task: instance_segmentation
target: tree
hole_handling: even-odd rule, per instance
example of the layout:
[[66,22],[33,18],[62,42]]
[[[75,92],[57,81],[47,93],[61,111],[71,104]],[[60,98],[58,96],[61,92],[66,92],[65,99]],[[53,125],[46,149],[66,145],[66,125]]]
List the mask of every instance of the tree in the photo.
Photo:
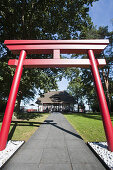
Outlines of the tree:
[[[2,72],[0,81],[5,85],[4,89],[1,88],[0,91],[4,91],[4,95],[8,96],[8,92],[6,95],[5,90],[9,92],[9,85],[7,85],[5,80],[5,76],[9,78],[9,83],[10,85],[12,80],[14,69],[7,68],[9,69],[6,73],[6,68],[1,62],[7,63],[9,58],[15,58],[5,47],[3,43],[5,39],[63,39],[78,39],[80,32],[83,32],[92,26],[91,20],[88,14],[89,9],[89,5],[91,5],[95,0],[74,0],[76,1],[68,0],[64,1],[58,0],[51,0],[53,1],[45,0],[13,0],[15,1],[7,0],[1,0],[0,13],[0,35],[1,45],[0,43],[2,62],[0,59],[0,63],[2,64]],[[25,69],[20,86],[17,99],[19,105],[21,100],[27,97],[33,97],[34,93],[34,86],[38,89],[42,88],[45,90],[56,89],[57,87],[55,78],[57,77],[57,73],[62,70],[58,69],[35,69],[31,70],[29,69]],[[49,58],[52,56],[46,55],[42,55],[38,57],[45,58]],[[38,56],[30,56],[30,55],[26,58],[36,57]],[[46,81],[46,86],[44,85]],[[7,59],[6,57],[7,54]]]
[[[107,100],[110,112],[112,109],[112,104],[113,103],[112,99],[113,93],[112,94],[113,88],[113,69],[112,65],[113,61],[113,40],[113,32],[108,32],[108,28],[107,26],[103,27],[99,27],[97,30],[97,28],[93,26],[93,27],[86,32],[86,31],[80,33],[80,38],[83,39],[103,39],[108,38],[110,41],[110,43],[106,49],[101,54],[97,55],[94,56],[97,58],[105,58],[107,62],[107,65],[99,70],[103,86]],[[84,96],[87,100],[88,103],[91,107],[93,111],[99,111],[99,106],[98,102],[94,85],[92,74],[90,69],[83,69],[82,67],[81,71],[80,76],[82,80],[82,87],[80,86],[82,92],[82,96]],[[76,72],[73,72],[73,76],[72,77],[76,77],[76,78],[74,78],[74,84],[73,82],[73,78],[69,84],[70,91],[73,92],[74,88],[78,85],[77,79],[77,75]],[[81,58],[86,58],[89,56],[85,55],[82,55]],[[72,74],[72,72],[68,70],[67,75],[68,73],[68,76]],[[78,77],[79,79],[79,74]]]
[[[107,62],[107,65],[99,70],[100,74],[104,89],[106,97],[107,97],[108,107],[109,105],[109,110],[111,110],[112,95],[112,91],[113,89],[111,89],[113,81],[111,72],[112,70],[112,63],[113,59],[112,58],[113,54],[112,50],[113,46],[112,41],[113,43],[112,38],[113,32],[108,32],[108,27],[106,26],[104,27],[99,27],[99,29],[96,29],[96,27],[92,27],[92,29],[87,32],[89,33],[80,34],[81,38],[92,39],[104,39],[106,38],[110,40],[110,44],[108,46],[100,55],[96,55],[96,58],[105,58]],[[91,105],[93,106],[94,104],[95,108],[99,108],[97,103],[99,103],[93,99],[97,97],[94,94],[92,97],[92,90],[93,90],[95,94],[95,91],[93,89],[94,89],[92,85],[91,71],[89,70],[87,70],[87,71],[83,69],[82,72],[83,72],[82,77],[84,81],[84,84],[86,88],[89,86],[89,93],[86,94],[88,99],[92,101]],[[93,100],[90,99],[92,98]],[[86,57],[85,55],[84,57]],[[87,73],[87,77],[86,75]]]
[[[81,73],[80,69],[76,69],[78,68],[74,69],[69,69],[69,72],[67,72],[67,76],[70,81],[67,89],[70,94],[74,97],[75,101],[78,105],[78,113],[79,111],[79,105],[83,104],[84,103],[83,100],[84,96],[83,91],[83,83],[81,77]],[[70,75],[71,73],[71,77]]]

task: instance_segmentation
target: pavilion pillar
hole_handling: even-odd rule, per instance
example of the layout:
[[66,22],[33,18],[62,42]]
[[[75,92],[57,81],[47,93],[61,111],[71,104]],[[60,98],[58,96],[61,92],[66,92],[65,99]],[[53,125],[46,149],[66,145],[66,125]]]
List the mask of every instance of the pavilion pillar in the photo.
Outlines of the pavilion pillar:
[[0,151],[4,149],[5,149],[8,137],[8,135],[9,131],[12,118],[14,108],[16,99],[19,86],[22,73],[24,60],[26,57],[26,51],[22,50],[20,53],[18,64],[16,68],[15,74],[13,80],[9,96],[5,112],[2,125],[0,133]]
[[105,96],[104,91],[102,85],[102,84],[99,73],[96,60],[94,55],[93,50],[88,50],[88,53],[91,65],[91,68],[93,76],[96,89],[99,103],[101,113],[104,127],[105,131],[105,133],[108,145],[108,149],[113,152],[113,130],[112,123],[111,121],[109,112]]

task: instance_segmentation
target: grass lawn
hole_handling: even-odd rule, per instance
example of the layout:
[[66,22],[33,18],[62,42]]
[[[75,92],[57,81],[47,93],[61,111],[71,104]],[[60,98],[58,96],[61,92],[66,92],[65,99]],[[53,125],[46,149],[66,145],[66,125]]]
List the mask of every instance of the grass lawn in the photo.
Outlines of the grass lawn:
[[[8,138],[12,140],[22,140],[27,141],[31,136],[38,128],[40,125],[40,123],[44,121],[48,116],[48,114],[46,113],[21,113],[22,116],[23,114],[23,120],[21,115],[21,119],[14,119],[11,124],[10,129],[9,136]],[[0,127],[1,129],[2,122],[0,122]]]
[[[106,141],[103,125],[100,113],[96,114],[92,113],[73,113],[71,114],[64,114],[64,115],[67,119],[80,135],[84,140],[86,142],[93,142]],[[112,123],[113,125],[113,114],[111,117]]]

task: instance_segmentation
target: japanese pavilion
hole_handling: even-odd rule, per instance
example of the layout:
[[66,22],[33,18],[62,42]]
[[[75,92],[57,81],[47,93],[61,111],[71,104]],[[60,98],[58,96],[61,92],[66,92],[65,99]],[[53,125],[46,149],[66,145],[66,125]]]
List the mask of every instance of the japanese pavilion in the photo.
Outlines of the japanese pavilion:
[[51,92],[46,93],[42,96],[38,98],[36,102],[38,105],[38,111],[42,112],[47,111],[54,111],[56,112],[61,111],[59,112],[66,111],[73,111],[75,102],[74,98],[69,94],[65,91],[49,91]]

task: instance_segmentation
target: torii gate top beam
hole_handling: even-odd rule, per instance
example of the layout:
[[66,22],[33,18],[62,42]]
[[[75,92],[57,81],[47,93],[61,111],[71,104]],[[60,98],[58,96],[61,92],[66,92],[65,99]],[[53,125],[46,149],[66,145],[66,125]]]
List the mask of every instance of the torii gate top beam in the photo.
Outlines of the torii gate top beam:
[[[9,97],[6,108],[0,134],[0,150],[1,150],[5,149],[12,117],[16,99],[17,94],[21,77],[23,68],[23,66],[34,67],[70,67],[75,66],[73,67],[80,66],[91,66],[91,68],[97,93],[100,108],[104,127],[107,141],[109,150],[113,152],[113,129],[106,100],[101,81],[98,69],[97,65],[98,66],[102,65],[102,63],[97,59],[96,61],[94,54],[95,53],[99,53],[108,45],[109,41],[107,40],[6,40],[5,43],[8,48],[15,54],[19,54],[20,52],[19,60],[9,60],[9,65],[16,66],[16,69],[10,92]],[[68,54],[72,53],[81,54],[85,53],[89,55],[89,60],[82,60],[84,59],[79,60],[73,59],[75,60],[69,59],[60,59],[60,53],[63,54]],[[37,60],[31,59],[24,59],[26,58],[26,54],[53,54],[53,59],[35,59]]]
[[[82,67],[86,68],[90,67],[90,60],[88,59],[60,59],[60,54],[87,54],[88,52],[88,50],[93,50],[95,54],[97,54],[101,53],[104,48],[108,45],[109,41],[110,40],[100,40],[94,39],[96,40],[5,40],[4,44],[6,44],[7,48],[13,52],[15,54],[19,54],[21,50],[25,50],[27,53],[28,54],[53,54],[53,59],[25,59],[25,60],[23,64],[24,67],[36,68],[36,67],[40,68],[55,67]],[[106,65],[106,63],[105,59],[97,59],[97,66],[101,67],[102,66]],[[12,67],[16,67],[18,63],[18,60],[14,59],[12,61],[12,59],[7,63]]]
[[103,40],[94,39],[96,40],[5,40],[4,44],[6,44],[7,48],[13,52],[15,54],[19,54],[21,50],[25,49],[24,50],[28,53],[26,54],[52,54],[53,52],[53,50],[60,50],[60,53],[63,54],[86,54],[89,49],[93,50],[95,54],[97,54],[101,53],[104,48],[109,44],[109,40],[101,39]]

